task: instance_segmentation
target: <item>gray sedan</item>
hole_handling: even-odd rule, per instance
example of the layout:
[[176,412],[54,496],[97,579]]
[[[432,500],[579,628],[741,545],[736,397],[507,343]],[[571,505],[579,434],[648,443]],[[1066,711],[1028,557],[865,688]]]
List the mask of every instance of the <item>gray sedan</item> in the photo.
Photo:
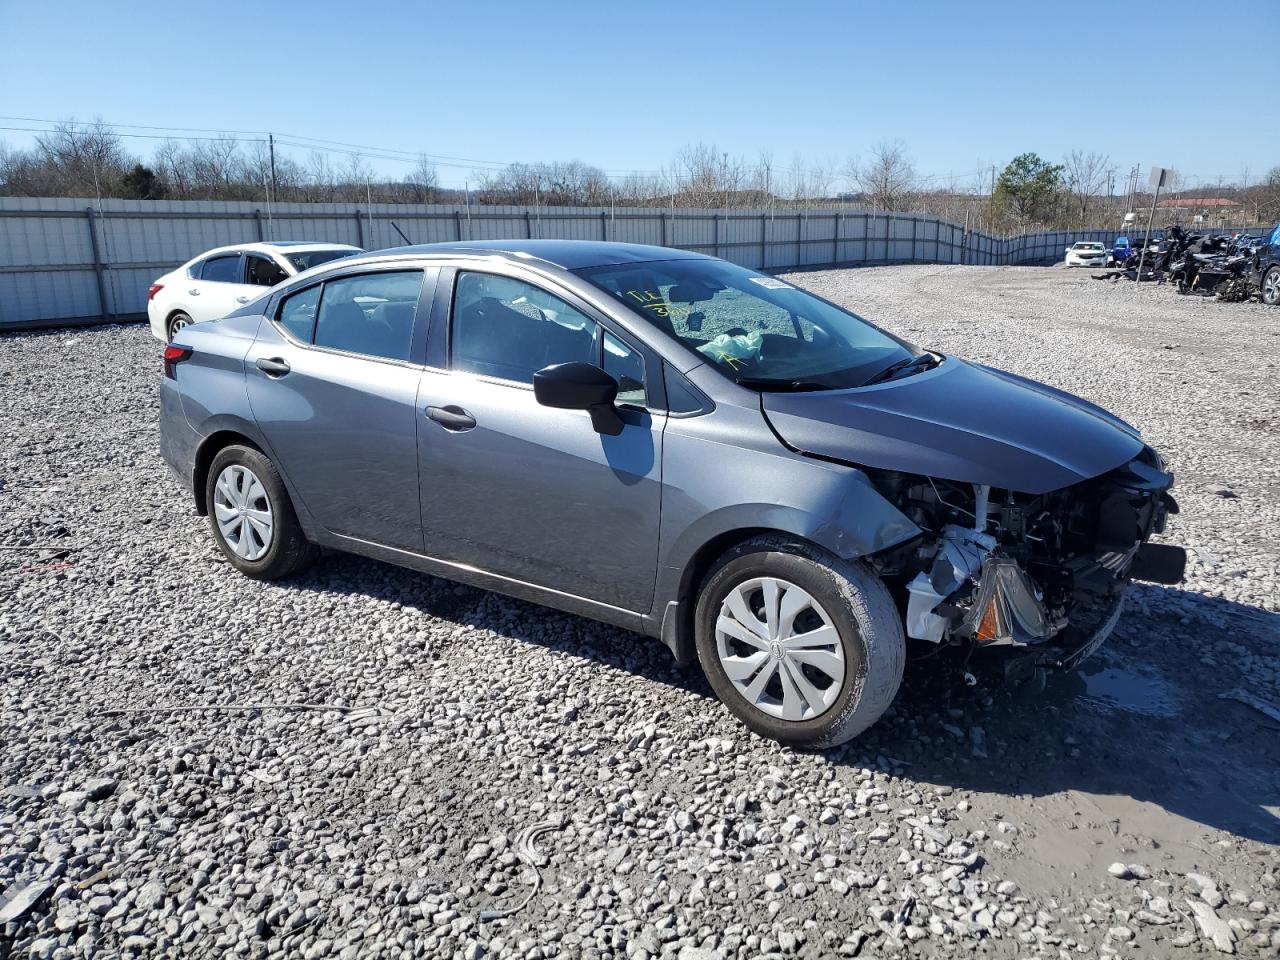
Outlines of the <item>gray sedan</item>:
[[224,319],[185,327],[166,350],[161,395],[161,449],[230,563],[248,576],[273,580],[298,574],[325,548],[360,554],[588,616],[658,638],[683,662],[698,661],[719,698],[754,731],[796,745],[826,746],[849,740],[878,720],[898,691],[908,650],[999,654],[1011,678],[1076,665],[1111,632],[1131,577],[1174,583],[1182,577],[1183,551],[1146,542],[1164,527],[1173,477],[1135,429],[1091,404],[1040,384],[908,343],[786,282],[710,257],[658,247],[565,241],[507,241],[411,247],[344,259],[298,276]]

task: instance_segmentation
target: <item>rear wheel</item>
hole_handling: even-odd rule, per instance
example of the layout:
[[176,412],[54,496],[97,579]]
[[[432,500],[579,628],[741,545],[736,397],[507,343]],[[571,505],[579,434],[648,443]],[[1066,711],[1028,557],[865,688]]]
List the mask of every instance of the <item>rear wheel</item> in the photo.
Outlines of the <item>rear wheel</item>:
[[176,334],[183,328],[192,324],[192,318],[187,314],[183,312],[178,312],[169,318],[167,325],[167,332],[169,341],[172,342]]
[[206,493],[211,530],[220,550],[239,571],[254,579],[275,580],[301,572],[314,561],[318,550],[306,540],[277,469],[265,455],[249,446],[233,445],[222,449],[214,458],[208,474]]
[[1272,266],[1263,277],[1261,297],[1264,303],[1274,306],[1280,305],[1280,266]]
[[884,584],[864,564],[843,561],[807,544],[773,536],[750,540],[725,556],[704,582],[696,607],[696,644],[701,665],[717,695],[734,714],[757,733],[795,746],[826,747],[846,742],[875,723],[892,702],[900,684],[906,657],[902,621]]

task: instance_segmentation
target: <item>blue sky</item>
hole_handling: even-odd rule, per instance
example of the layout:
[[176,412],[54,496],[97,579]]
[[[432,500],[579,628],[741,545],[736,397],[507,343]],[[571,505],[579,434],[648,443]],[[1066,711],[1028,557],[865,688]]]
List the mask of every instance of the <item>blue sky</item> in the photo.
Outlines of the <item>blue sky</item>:
[[[1239,180],[1246,166],[1254,178],[1280,162],[1280,135],[1250,87],[1271,88],[1275,53],[1270,30],[1215,26],[1204,2],[1088,4],[1026,3],[599,2],[419,3],[402,0],[251,5],[193,2],[64,2],[54,6],[0,1],[0,114],[14,117],[101,119],[120,124],[259,130],[496,163],[576,158],[613,172],[662,169],[684,144],[700,141],[751,161],[766,150],[779,168],[801,158],[838,167],[881,140],[903,140],[920,175],[964,177],[1030,149],[1057,161],[1072,147],[1106,153],[1123,174],[1134,163],[1170,165],[1191,178]],[[457,186],[478,172],[440,164],[441,182]],[[376,170],[398,177],[411,165],[373,158]],[[0,130],[0,141],[27,146],[31,133]],[[1263,0],[1251,9],[1273,21],[1280,5]],[[155,142],[139,139],[131,147],[149,155]]]

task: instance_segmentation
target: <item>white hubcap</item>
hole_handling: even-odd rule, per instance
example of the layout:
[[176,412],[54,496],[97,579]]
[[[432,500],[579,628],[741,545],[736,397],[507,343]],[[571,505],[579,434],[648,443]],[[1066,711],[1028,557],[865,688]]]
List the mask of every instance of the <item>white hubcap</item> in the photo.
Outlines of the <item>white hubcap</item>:
[[272,544],[273,520],[271,505],[263,485],[253,472],[241,465],[232,464],[222,470],[215,484],[213,508],[219,531],[236,556],[249,561],[256,561],[266,554]]
[[719,662],[738,693],[754,707],[771,716],[788,721],[808,720],[820,715],[832,706],[843,688],[846,668],[843,648],[837,630],[821,605],[803,589],[786,581],[767,577],[750,579],[734,587],[722,603],[714,630]]

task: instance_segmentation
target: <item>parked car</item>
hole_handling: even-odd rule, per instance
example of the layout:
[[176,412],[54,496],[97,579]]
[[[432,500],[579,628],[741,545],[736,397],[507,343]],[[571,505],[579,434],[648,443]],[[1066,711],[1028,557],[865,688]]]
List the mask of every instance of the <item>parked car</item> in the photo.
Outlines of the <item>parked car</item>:
[[1264,303],[1274,306],[1280,305],[1280,225],[1277,225],[1264,242],[1253,249],[1253,257],[1251,265],[1250,282],[1259,292]]
[[1117,236],[1114,242],[1110,254],[1108,265],[1122,265],[1126,262],[1132,251],[1130,242],[1128,236]]
[[1103,243],[1092,241],[1079,241],[1066,249],[1065,266],[1083,266],[1100,267],[1107,265],[1108,253]]
[[156,337],[165,342],[172,340],[174,333],[188,324],[220,318],[265,293],[267,289],[307,269],[364,251],[352,245],[295,241],[276,241],[269,243],[247,243],[209,250],[157,279],[149,288],[147,309],[151,330]]
[[797,745],[836,745],[864,731],[890,706],[902,678],[907,644],[1002,654],[1014,676],[1076,665],[1113,630],[1130,577],[1176,583],[1185,562],[1181,549],[1146,542],[1165,525],[1173,476],[1136,429],[1086,401],[1024,378],[911,344],[787,282],[697,253],[618,243],[529,240],[410,247],[339,260],[285,282],[223,320],[182,328],[165,352],[160,424],[162,452],[229,562],[247,576],[271,581],[299,573],[325,548],[375,558],[591,617],[661,639],[681,662],[698,661],[720,699],[755,732]]

